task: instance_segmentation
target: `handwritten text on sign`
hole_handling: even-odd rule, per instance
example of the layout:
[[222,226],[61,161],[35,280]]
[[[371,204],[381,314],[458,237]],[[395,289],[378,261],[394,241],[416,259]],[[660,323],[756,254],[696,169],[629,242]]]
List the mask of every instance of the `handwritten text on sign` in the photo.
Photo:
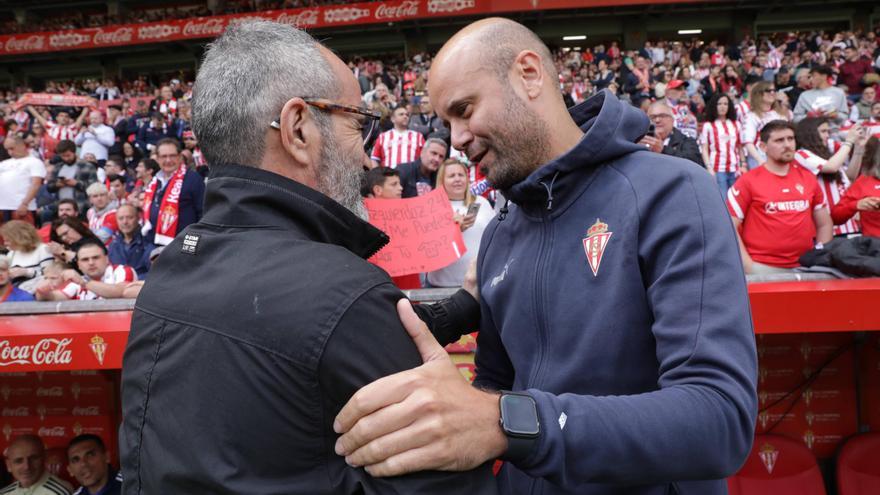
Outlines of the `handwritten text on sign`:
[[459,226],[452,219],[452,207],[443,189],[437,189],[423,196],[398,200],[384,199],[366,199],[365,203],[369,214],[369,222],[390,236],[390,243],[369,260],[384,269],[392,276],[396,276],[433,271],[447,266],[458,260],[466,251]]

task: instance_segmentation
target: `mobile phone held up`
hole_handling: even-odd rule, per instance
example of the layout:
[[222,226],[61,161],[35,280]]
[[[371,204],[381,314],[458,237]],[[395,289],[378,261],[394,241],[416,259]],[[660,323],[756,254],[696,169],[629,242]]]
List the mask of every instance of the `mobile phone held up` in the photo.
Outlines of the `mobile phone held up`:
[[469,206],[465,216],[468,217],[475,217],[480,209],[481,205],[480,203],[474,202]]
[[651,123],[646,134],[646,136],[653,137],[655,137],[655,125],[652,123]]

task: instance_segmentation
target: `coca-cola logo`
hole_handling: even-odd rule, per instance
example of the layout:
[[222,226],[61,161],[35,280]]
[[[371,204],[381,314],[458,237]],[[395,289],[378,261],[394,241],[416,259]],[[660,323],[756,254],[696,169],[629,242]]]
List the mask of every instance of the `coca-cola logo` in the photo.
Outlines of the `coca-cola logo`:
[[68,32],[66,33],[54,34],[49,37],[49,46],[53,48],[63,48],[76,47],[91,42],[91,35],[74,32]]
[[63,388],[59,386],[54,387],[42,388],[38,388],[36,392],[37,397],[63,397]]
[[5,51],[10,52],[24,52],[39,51],[45,49],[46,38],[42,35],[34,35],[24,38],[19,38],[13,37],[7,40],[5,44]]
[[471,9],[475,8],[475,0],[429,0],[427,6],[428,13],[448,13]]
[[101,28],[94,35],[94,44],[99,45],[106,45],[127,43],[131,43],[134,32],[133,28],[122,27],[105,33]]
[[305,27],[318,25],[319,17],[319,9],[310,9],[294,14],[281,13],[276,20],[276,22],[290,25],[296,27]]
[[329,9],[324,12],[324,21],[327,23],[334,23],[351,22],[371,15],[368,9],[362,9],[354,7],[345,7],[343,8]]
[[39,428],[38,432],[38,436],[43,437],[66,437],[64,426],[56,426],[54,427],[43,427]]
[[71,412],[75,416],[95,416],[99,415],[99,408],[96,406],[92,406],[88,407],[74,407]]
[[146,26],[138,28],[137,37],[142,40],[161,39],[169,37],[180,32],[180,27],[166,24],[160,24],[158,25]]
[[410,17],[414,17],[418,15],[418,0],[407,0],[395,6],[390,6],[384,3],[380,5],[376,10],[374,17],[379,20],[391,19],[389,20],[400,19]]
[[2,412],[0,412],[0,416],[9,417],[25,417],[29,416],[29,408],[23,406],[21,407],[13,408],[7,407],[2,409]]
[[225,25],[222,19],[207,19],[209,20],[197,21],[190,21],[185,24],[182,33],[184,36],[193,37],[208,37],[219,36],[223,32]]
[[72,342],[72,338],[57,339],[53,338],[46,338],[32,345],[12,345],[8,340],[0,341],[0,366],[7,366],[15,364],[25,365],[29,364],[38,365],[69,364],[72,360],[72,353],[67,347]]

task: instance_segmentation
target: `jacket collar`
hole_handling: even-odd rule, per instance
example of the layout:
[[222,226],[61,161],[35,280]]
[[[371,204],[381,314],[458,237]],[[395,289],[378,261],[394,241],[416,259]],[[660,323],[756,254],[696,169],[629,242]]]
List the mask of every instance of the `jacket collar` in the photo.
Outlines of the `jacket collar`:
[[306,186],[277,174],[253,167],[230,164],[212,167],[206,188],[204,223],[227,226],[269,226],[300,231],[312,240],[342,246],[364,259],[369,258],[388,243],[389,239],[385,233],[364,221],[330,198]]

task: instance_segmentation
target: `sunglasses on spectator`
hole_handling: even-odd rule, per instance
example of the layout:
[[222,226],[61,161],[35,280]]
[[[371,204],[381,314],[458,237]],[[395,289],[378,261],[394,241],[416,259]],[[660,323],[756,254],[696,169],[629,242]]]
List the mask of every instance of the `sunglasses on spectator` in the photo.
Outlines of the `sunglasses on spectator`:
[[[307,97],[302,100],[309,105],[326,112],[332,112],[337,111],[357,115],[356,119],[360,127],[365,149],[366,151],[370,146],[378,128],[378,123],[381,117],[379,113],[364,108],[337,103],[321,99]],[[280,115],[277,119],[270,123],[270,127],[280,130]]]

